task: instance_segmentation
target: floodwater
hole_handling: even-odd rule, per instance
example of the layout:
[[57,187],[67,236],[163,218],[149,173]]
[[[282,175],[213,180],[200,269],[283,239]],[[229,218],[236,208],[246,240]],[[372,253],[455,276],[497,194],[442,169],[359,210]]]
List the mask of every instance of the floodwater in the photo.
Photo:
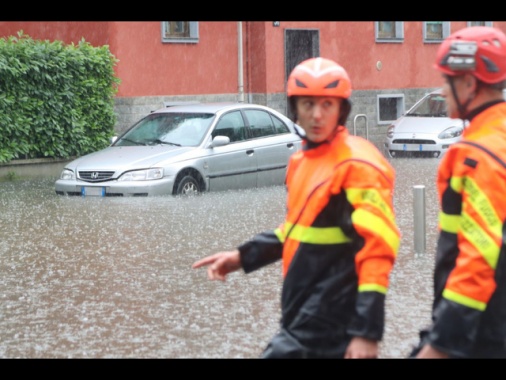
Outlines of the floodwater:
[[[207,280],[205,269],[193,270],[190,265],[196,260],[219,250],[233,248],[258,232],[275,227],[283,221],[285,189],[280,187],[210,193],[188,199],[171,197],[135,198],[101,198],[59,197],[54,192],[55,177],[0,182],[0,358],[257,358],[278,327],[280,313],[281,265],[277,263],[247,275],[242,272],[231,273],[225,283]],[[429,322],[432,293],[432,271],[437,228],[437,204],[435,182],[438,159],[399,159],[390,160],[396,169],[395,209],[402,234],[401,248],[391,278],[391,285],[387,296],[386,329],[380,352],[380,358],[405,358],[418,338],[418,330]],[[413,185],[426,185],[426,252],[414,252]]]

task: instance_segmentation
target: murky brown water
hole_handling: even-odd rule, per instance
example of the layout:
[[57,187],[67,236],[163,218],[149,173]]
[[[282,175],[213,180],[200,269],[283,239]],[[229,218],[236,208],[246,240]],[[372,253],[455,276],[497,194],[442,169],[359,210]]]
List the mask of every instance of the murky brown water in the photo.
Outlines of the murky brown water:
[[[281,267],[278,263],[248,275],[238,272],[231,274],[226,283],[208,281],[204,270],[192,270],[191,265],[195,260],[218,250],[233,248],[257,232],[277,226],[283,220],[285,191],[283,187],[206,194],[200,197],[185,199],[170,197],[142,198],[77,198],[57,197],[54,192],[54,178],[0,182],[0,358],[256,358],[278,328]],[[392,161],[397,170],[397,180],[395,204],[398,222],[403,234],[400,252],[391,280],[391,287],[387,297],[387,325],[381,352],[382,358],[401,358],[406,356],[417,339],[418,329],[429,321],[432,286],[433,253],[437,231],[437,207],[434,181],[438,159],[397,159]],[[426,185],[427,223],[427,253],[414,253],[413,234],[413,185]]]

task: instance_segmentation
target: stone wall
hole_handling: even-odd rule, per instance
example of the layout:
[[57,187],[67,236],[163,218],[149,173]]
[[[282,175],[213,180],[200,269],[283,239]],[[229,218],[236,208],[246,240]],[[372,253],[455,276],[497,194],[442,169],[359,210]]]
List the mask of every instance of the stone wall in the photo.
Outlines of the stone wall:
[[[351,132],[369,139],[379,145],[382,141],[389,124],[378,125],[377,95],[384,94],[404,94],[405,111],[424,95],[434,89],[420,88],[410,89],[362,90],[353,91],[351,98],[352,106],[352,111],[348,119],[347,125]],[[121,134],[141,118],[153,111],[163,107],[165,102],[233,102],[238,100],[238,94],[221,94],[219,95],[177,96],[159,96],[132,98],[117,98],[115,102],[115,111],[117,115],[117,123],[115,130],[117,134]],[[285,92],[275,94],[246,94],[244,102],[265,105],[287,115],[287,105]]]
[[53,177],[58,178],[65,164],[72,159],[62,160],[64,159],[30,159],[28,160],[15,160],[8,164],[0,164],[0,182],[16,179],[31,178],[44,178]]

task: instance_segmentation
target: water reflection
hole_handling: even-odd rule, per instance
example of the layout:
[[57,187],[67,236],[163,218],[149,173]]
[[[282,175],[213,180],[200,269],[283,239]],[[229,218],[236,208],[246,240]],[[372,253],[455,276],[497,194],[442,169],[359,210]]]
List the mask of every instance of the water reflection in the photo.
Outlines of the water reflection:
[[[203,270],[191,270],[191,263],[198,258],[221,249],[235,247],[255,233],[278,225],[283,220],[285,193],[283,186],[243,191],[211,193],[189,199],[169,197],[141,198],[75,198],[57,197],[54,193],[54,178],[0,183],[0,358],[256,358],[278,327],[281,267],[278,263],[251,274],[233,273],[225,283],[207,281]],[[431,296],[431,279],[436,231],[437,206],[434,180],[438,161],[434,159],[420,160],[392,159],[397,172],[395,207],[402,234],[401,250],[391,280],[392,284],[387,299],[387,326],[381,350],[381,357],[404,357],[416,341],[418,329],[429,320]],[[414,254],[413,249],[413,185],[425,185],[427,204],[427,252]]]

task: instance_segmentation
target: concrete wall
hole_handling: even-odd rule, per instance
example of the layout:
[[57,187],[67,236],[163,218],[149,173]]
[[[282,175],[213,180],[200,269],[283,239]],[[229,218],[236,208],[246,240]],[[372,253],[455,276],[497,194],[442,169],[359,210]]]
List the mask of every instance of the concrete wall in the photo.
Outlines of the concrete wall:
[[[405,111],[424,95],[436,88],[414,88],[411,89],[356,90],[351,95],[352,110],[347,123],[348,128],[353,132],[355,124],[356,134],[365,137],[367,128],[370,141],[382,141],[386,132],[388,124],[377,124],[377,96],[381,94],[404,94]],[[164,102],[194,101],[207,102],[237,101],[237,94],[219,94],[215,95],[185,96],[158,96],[130,98],[115,98],[115,111],[117,115],[117,124],[114,131],[120,135],[141,118],[155,110],[163,107]],[[266,105],[282,113],[287,115],[286,93],[273,94],[250,94],[245,101],[251,103]],[[360,117],[355,120],[355,115],[365,115],[365,118]]]
[[65,164],[71,160],[40,159],[32,159],[30,160],[15,160],[14,162],[7,164],[0,164],[0,182],[17,179],[30,178],[44,178],[53,177],[58,178]]

